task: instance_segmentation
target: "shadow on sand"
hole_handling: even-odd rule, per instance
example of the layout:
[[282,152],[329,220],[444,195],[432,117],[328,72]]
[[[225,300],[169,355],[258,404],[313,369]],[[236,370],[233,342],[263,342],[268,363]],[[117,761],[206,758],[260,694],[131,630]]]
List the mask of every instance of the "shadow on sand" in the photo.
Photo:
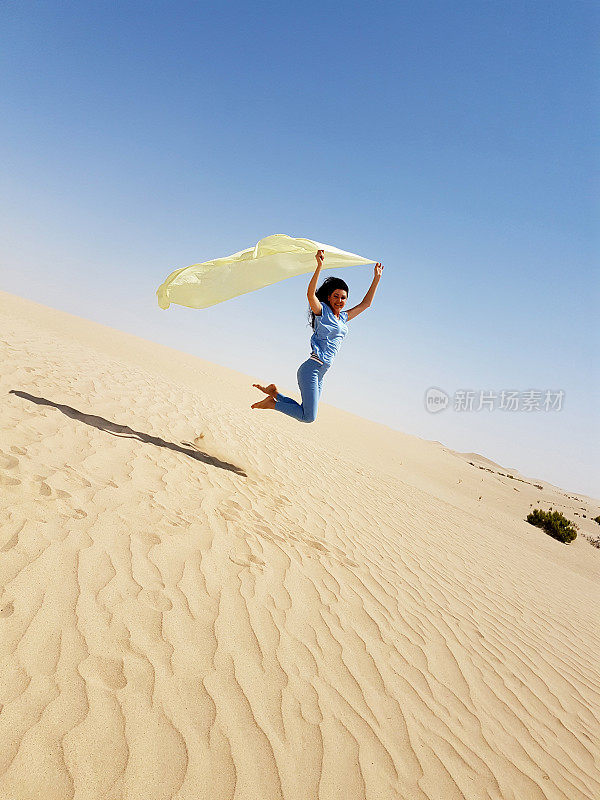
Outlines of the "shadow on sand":
[[12,390],[8,392],[37,404],[54,407],[67,416],[115,436],[122,438],[135,438],[142,442],[169,449],[186,455],[194,459],[216,467],[229,470],[243,477],[247,477],[246,473],[237,466],[221,460],[197,449],[191,443],[183,443],[189,446],[183,446],[133,429],[127,426],[118,424],[99,416],[84,413],[67,405],[55,403],[42,397],[37,397],[25,392],[17,390]]

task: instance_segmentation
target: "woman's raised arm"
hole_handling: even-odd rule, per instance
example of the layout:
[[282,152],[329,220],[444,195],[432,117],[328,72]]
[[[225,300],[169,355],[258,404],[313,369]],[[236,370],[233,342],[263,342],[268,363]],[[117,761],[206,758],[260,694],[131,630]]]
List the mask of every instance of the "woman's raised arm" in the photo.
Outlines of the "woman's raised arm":
[[318,250],[316,255],[317,267],[309,283],[307,291],[307,297],[312,310],[318,317],[322,312],[322,306],[315,293],[317,284],[322,266],[324,255],[324,250]]
[[370,287],[362,301],[360,305],[366,307],[370,306],[372,301],[379,282],[382,276],[382,272],[384,268],[380,262],[377,262],[374,268],[374,275],[372,283]]

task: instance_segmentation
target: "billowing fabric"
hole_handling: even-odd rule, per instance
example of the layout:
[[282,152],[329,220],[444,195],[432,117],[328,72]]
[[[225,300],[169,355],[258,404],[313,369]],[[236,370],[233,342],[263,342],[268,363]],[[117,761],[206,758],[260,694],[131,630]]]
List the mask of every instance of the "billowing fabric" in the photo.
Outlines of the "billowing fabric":
[[156,292],[159,306],[165,310],[173,303],[192,308],[205,308],[297,275],[314,272],[316,268],[316,253],[318,249],[324,250],[323,269],[338,268],[375,263],[374,261],[310,239],[294,238],[284,234],[275,234],[260,240],[255,246],[231,255],[197,264],[172,272]]
[[328,304],[322,300],[322,314],[315,317],[315,330],[310,340],[312,352],[326,364],[330,366],[344,338],[348,332],[347,320],[348,316],[347,312],[341,310],[339,320]]

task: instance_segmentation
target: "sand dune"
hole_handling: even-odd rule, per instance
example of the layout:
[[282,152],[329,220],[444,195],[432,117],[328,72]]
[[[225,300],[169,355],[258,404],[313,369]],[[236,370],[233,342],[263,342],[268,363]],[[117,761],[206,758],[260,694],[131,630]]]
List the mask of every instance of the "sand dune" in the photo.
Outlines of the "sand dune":
[[251,384],[270,376],[244,376],[187,355],[0,292],[1,415],[0,424],[0,798],[8,800],[276,800],[329,800],[590,799],[600,797],[600,633],[598,602],[600,553],[580,536],[567,547],[523,521],[532,505],[557,508],[578,521],[581,532],[598,533],[599,502],[522,476],[510,478],[493,462],[392,430],[326,405],[326,389],[317,422],[305,426],[274,412],[249,410],[257,395]]

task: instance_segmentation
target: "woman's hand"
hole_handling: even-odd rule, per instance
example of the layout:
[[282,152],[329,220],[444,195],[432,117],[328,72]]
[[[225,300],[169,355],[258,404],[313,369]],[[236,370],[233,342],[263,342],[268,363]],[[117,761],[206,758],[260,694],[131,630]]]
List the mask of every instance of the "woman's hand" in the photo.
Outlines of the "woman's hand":
[[324,250],[322,249],[317,251],[316,256],[317,263],[319,267],[321,267],[323,262],[324,256]]
[[374,278],[378,278],[377,279],[381,278],[382,272],[384,268],[380,262],[377,262],[374,268]]

